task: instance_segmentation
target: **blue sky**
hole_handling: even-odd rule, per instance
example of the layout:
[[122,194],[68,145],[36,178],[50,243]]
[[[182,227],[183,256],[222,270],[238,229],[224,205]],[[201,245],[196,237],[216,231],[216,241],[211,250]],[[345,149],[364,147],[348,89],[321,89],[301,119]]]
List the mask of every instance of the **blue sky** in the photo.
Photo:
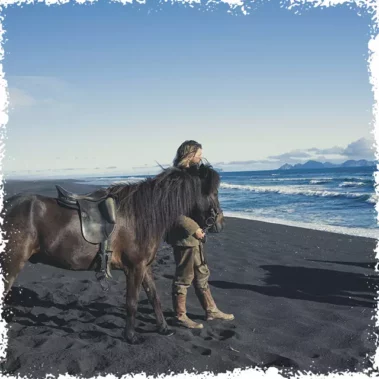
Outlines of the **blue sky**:
[[311,158],[335,161],[372,157],[370,136],[373,98],[368,78],[367,66],[369,31],[369,15],[358,16],[356,11],[344,6],[334,8],[304,10],[300,16],[271,2],[261,4],[248,15],[229,14],[226,4],[208,12],[204,7],[193,7],[148,4],[135,6],[99,2],[92,5],[68,4],[61,6],[32,5],[5,9],[5,23],[6,35],[4,68],[8,82],[11,104],[7,129],[6,156],[3,162],[4,173],[12,175],[37,172],[50,175],[62,173],[115,173],[136,174],[154,170],[155,160],[169,165],[181,141],[194,138],[203,144],[205,157],[212,163],[229,170],[270,169],[285,163],[301,162]]

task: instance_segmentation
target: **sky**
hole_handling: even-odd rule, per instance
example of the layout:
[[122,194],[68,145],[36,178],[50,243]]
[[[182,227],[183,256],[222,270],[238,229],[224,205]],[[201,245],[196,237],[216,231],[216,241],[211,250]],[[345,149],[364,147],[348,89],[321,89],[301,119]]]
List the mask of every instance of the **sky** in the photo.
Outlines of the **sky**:
[[7,126],[6,155],[3,161],[3,174],[10,176],[33,174],[42,175],[107,174],[144,174],[157,170],[156,161],[163,165],[170,165],[177,149],[184,140],[193,139],[203,144],[203,154],[209,162],[228,171],[274,169],[285,163],[295,163],[313,159],[338,163],[350,159],[373,159],[372,114],[373,99],[367,66],[370,17],[344,5],[334,8],[302,10],[301,15],[280,6],[278,1],[259,3],[246,16],[236,10],[231,14],[227,5],[221,5],[208,10],[204,7],[149,3],[145,5],[124,5],[102,1],[91,5],[67,4],[61,6],[31,5],[9,7],[4,11],[6,36],[4,66],[10,98],[9,121]]

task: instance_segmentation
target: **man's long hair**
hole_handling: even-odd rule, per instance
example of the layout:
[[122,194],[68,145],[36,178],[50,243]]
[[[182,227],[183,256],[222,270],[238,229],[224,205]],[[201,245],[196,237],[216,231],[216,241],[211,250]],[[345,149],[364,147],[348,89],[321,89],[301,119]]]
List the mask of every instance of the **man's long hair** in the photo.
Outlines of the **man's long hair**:
[[192,155],[197,153],[198,149],[202,149],[202,145],[199,143],[193,140],[186,140],[186,141],[182,143],[178,149],[175,157],[173,161],[173,166],[177,167],[181,167],[185,166]]

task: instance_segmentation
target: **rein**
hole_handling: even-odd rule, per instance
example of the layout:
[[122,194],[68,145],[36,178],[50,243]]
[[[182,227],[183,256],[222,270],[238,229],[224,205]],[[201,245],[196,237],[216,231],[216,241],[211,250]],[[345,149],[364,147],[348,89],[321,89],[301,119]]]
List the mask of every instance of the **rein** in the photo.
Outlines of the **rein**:
[[214,203],[212,199],[211,215],[206,219],[205,223],[205,227],[202,229],[205,234],[204,238],[201,240],[203,244],[204,243],[205,243],[207,239],[207,234],[206,234],[209,229],[213,227],[216,223],[217,218],[220,213],[218,212],[216,206],[215,208]]

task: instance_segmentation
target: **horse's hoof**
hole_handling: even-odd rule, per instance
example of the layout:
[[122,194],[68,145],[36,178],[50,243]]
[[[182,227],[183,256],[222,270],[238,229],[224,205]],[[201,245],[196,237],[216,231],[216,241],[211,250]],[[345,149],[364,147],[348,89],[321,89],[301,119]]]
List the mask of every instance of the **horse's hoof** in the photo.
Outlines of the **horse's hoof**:
[[166,336],[171,336],[175,334],[176,332],[176,331],[167,327],[163,329],[158,329],[158,333],[161,335]]
[[130,335],[128,336],[125,332],[125,338],[127,343],[132,345],[136,345],[141,344],[143,343],[145,339],[141,336],[137,334]]

